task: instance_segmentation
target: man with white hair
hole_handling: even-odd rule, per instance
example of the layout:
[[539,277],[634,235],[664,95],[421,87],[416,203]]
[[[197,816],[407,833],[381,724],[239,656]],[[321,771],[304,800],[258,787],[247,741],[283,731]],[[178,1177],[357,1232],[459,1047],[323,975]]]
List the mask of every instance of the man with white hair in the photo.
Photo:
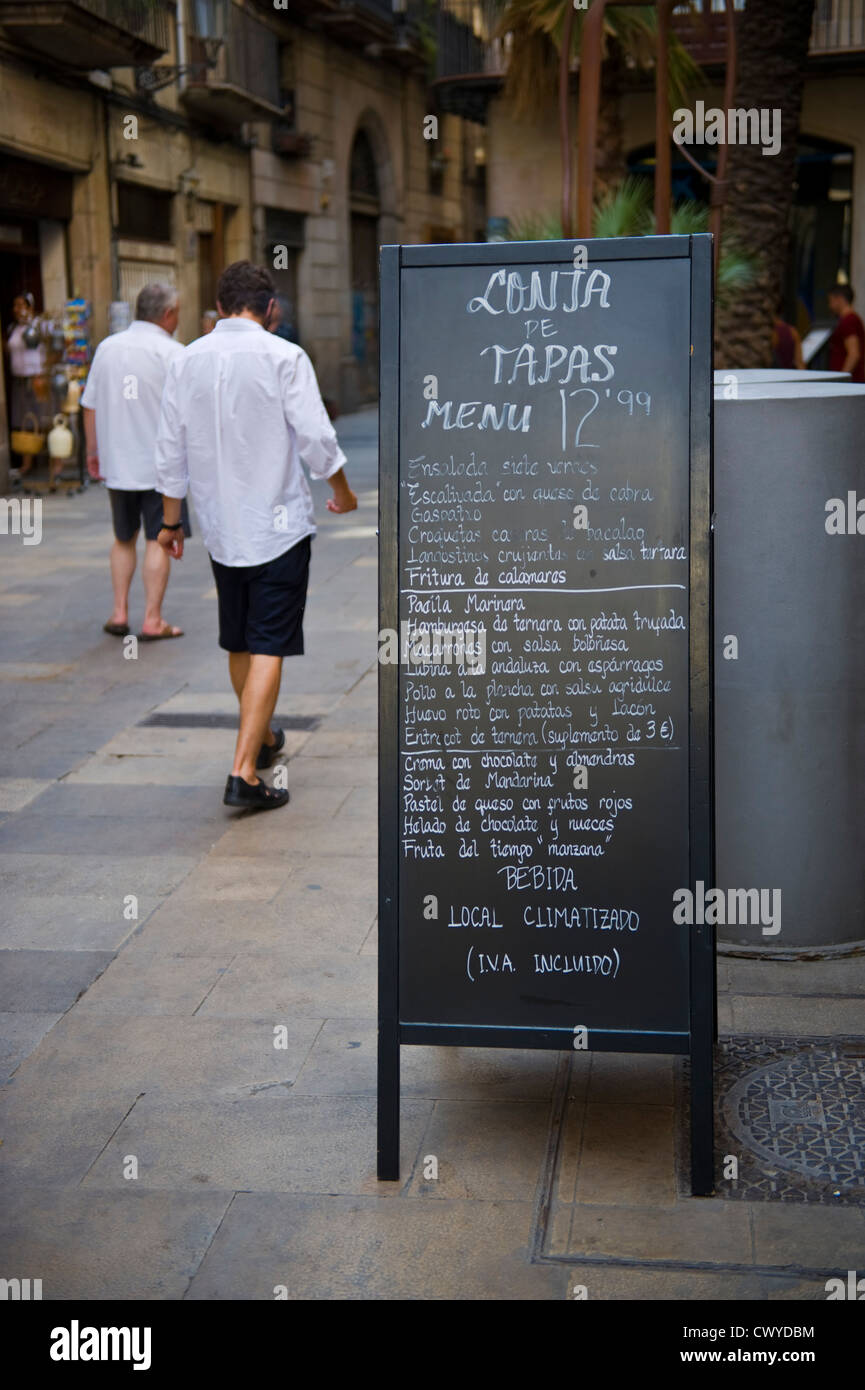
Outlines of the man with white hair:
[[[129,634],[128,598],[137,560],[136,542],[143,520],[145,539],[143,574],[146,607],[138,640],[152,641],[183,636],[182,630],[164,621],[161,610],[170,572],[170,557],[156,541],[162,522],[162,499],[156,488],[155,445],[163,388],[170,363],[185,350],[172,337],[178,322],[178,293],[173,285],[155,282],[144,286],[137,298],[135,319],[128,328],[103,340],[96,350],[82,398],[89,474],[95,479],[103,476],[109,490],[115,539],[109,558],[114,598],[113,611],[103,630],[121,638]],[[191,534],[185,509],[182,518],[185,536]]]

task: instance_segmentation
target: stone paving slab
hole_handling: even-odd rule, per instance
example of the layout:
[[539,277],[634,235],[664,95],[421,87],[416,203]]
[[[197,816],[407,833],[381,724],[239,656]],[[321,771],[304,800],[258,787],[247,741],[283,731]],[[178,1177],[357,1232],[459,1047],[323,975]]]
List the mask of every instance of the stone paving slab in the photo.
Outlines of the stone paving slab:
[[[861,999],[834,998],[831,993],[821,997],[800,997],[796,999],[795,1024],[797,1033],[803,1036],[861,1035],[865,1030],[865,1008]],[[731,999],[732,1026],[721,1028],[719,1011],[719,1030],[727,1034],[789,1034],[791,1024],[790,997],[750,995]]]
[[31,845],[32,852],[8,853],[0,852],[0,876],[7,891],[25,893],[38,887],[45,894],[79,895],[96,899],[109,897],[121,904],[125,894],[131,891],[143,897],[171,894],[198,862],[194,856],[167,855],[155,860],[140,858],[134,862],[107,860],[92,851],[94,847],[76,840],[75,845],[67,847],[67,852],[47,854],[35,845]]
[[[408,1047],[401,1050],[401,1096],[444,1100],[525,1101],[550,1103],[557,1061],[556,1053],[526,1053],[504,1049]],[[367,1017],[354,1020],[328,1019],[319,1032],[294,1085],[294,1094],[376,1095],[377,1025]]]
[[[172,895],[171,906],[185,908],[190,919],[189,908],[193,905],[219,903],[259,903],[272,901],[282,887],[292,879],[296,871],[294,866],[281,859],[273,861],[255,855],[226,858],[209,855],[199,863]],[[244,918],[239,909],[232,911],[233,922],[243,925]],[[201,914],[193,913],[191,917],[193,921]],[[254,931],[250,933],[250,940],[255,940]],[[212,909],[207,909],[208,920]]]
[[561,1251],[578,1262],[580,1254],[657,1261],[665,1260],[707,1265],[717,1263],[745,1266],[753,1264],[750,1221],[745,1204],[736,1207],[736,1218],[727,1220],[728,1202],[693,1199],[663,1208],[635,1203],[610,1205],[577,1205],[573,1207],[567,1248]]
[[668,1207],[675,1201],[675,1118],[672,1106],[633,1104],[601,1104],[589,1102],[582,1116],[582,1143],[575,1191],[576,1201],[587,1204],[623,1204]]
[[277,1022],[288,1016],[317,1018],[375,1016],[377,971],[375,962],[351,952],[327,951],[310,947],[309,953],[298,963],[298,950],[283,951],[275,950],[265,955],[240,954],[234,958],[199,1007],[202,1017],[234,1017],[255,1018]]
[[[209,691],[186,688],[170,698],[160,703],[159,713],[178,716],[189,715],[227,715],[237,717],[237,699],[231,691]],[[339,704],[341,696],[335,692],[311,692],[302,694],[282,689],[278,700],[273,722],[278,725],[280,719],[301,716],[320,717],[330,713]]]
[[123,952],[114,959],[100,979],[89,990],[78,1006],[80,1011],[124,1016],[131,1014],[191,1016],[200,1008],[231,963],[231,955],[186,956],[164,952],[145,958]]
[[[328,892],[326,883],[307,884],[306,876],[297,865],[291,872],[293,886],[284,888],[271,903],[242,895],[247,884],[236,880],[233,899],[205,900],[205,905],[191,903],[189,898],[170,897],[148,920],[146,931],[139,932],[126,948],[129,958],[149,958],[164,952],[193,956],[220,951],[232,957],[265,955],[273,960],[274,970],[290,974],[300,966],[312,970],[323,952],[349,952],[348,968],[363,945],[376,912],[371,895],[365,907],[346,893]],[[232,865],[233,858],[216,862]]]
[[434,1181],[425,1179],[423,1165],[415,1165],[407,1186],[409,1195],[470,1200],[521,1202],[534,1189],[548,1138],[549,1105],[542,1101],[463,1101],[438,1099],[435,1105],[423,1142],[423,1158],[430,1154],[438,1160],[438,1178]]
[[833,1208],[824,1205],[797,1203],[747,1203],[752,1221],[755,1263],[800,1267],[804,1265],[833,1270],[838,1268],[862,1270],[865,1266],[865,1209]]
[[[299,807],[292,822],[290,804],[285,818],[277,824],[262,826],[260,817],[246,815],[238,819],[237,830],[230,840],[221,843],[215,850],[216,855],[240,853],[246,857],[258,847],[261,853],[276,852],[287,843],[282,826],[291,825],[290,855],[317,856],[324,862],[335,859],[343,863],[348,859],[375,859],[377,852],[377,822],[356,818],[339,820],[335,812],[329,819],[323,815],[318,822],[308,822]],[[336,789],[340,805],[347,794]],[[315,796],[319,804],[326,798],[322,791]],[[289,791],[291,784],[290,769],[288,775]]]
[[19,811],[35,799],[46,788],[52,785],[51,781],[43,779],[0,777],[0,812],[8,812]]
[[98,754],[82,763],[63,780],[69,785],[94,785],[131,788],[142,786],[157,786],[207,789],[210,797],[209,807],[220,805],[226,778],[230,770],[232,749],[229,745],[219,748],[218,756],[188,756],[183,758],[163,756]]
[[34,848],[34,840],[38,845],[40,853],[67,853],[72,856],[77,845],[83,843],[90,848],[98,845],[100,855],[121,860],[127,864],[135,858],[165,854],[200,854],[211,849],[222,828],[208,822],[142,816],[119,819],[108,817],[91,818],[89,825],[82,819],[44,812],[34,821],[23,815],[13,818],[0,827],[0,855]]
[[589,1085],[588,1094],[592,1102],[610,1105],[631,1105],[672,1107],[674,1101],[674,1079],[676,1059],[670,1056],[647,1054],[620,1054],[603,1052],[590,1055]]
[[39,1049],[18,1067],[15,1078],[16,1103],[63,1105],[67,1096],[73,1094],[85,1070],[90,1088],[104,1099],[144,1094],[169,1100],[188,1097],[203,1101],[212,1096],[239,1098],[291,1089],[320,1032],[322,1020],[288,1018],[280,1022],[278,1035],[271,1024],[244,1020],[212,1020],[199,1017],[144,1014],[105,1015],[75,1009],[58,1021],[56,1015],[24,1016],[54,1021],[52,1032]]
[[811,995],[837,997],[865,995],[865,955],[816,962],[754,961],[732,958],[724,963],[726,970],[726,988],[742,996],[796,995],[803,998]]
[[685,1303],[692,1301],[715,1303],[746,1301],[759,1302],[775,1298],[817,1296],[816,1289],[820,1288],[819,1296],[825,1298],[822,1284],[810,1286],[816,1291],[810,1294],[794,1294],[794,1290],[803,1286],[779,1276],[775,1278],[742,1273],[701,1271],[686,1269],[653,1269],[625,1264],[613,1265],[577,1263],[568,1267],[568,1286],[566,1296],[569,1301],[577,1299],[616,1301],[673,1301]]
[[43,742],[42,729],[36,729],[34,737],[23,741],[18,747],[7,749],[0,754],[0,776],[12,776],[21,771],[23,762],[29,775],[40,780],[44,779],[56,782],[85,763],[92,754],[96,745],[95,740],[87,740],[80,748],[64,740],[55,741],[49,745]]
[[[126,906],[122,896],[97,898],[76,895],[17,892],[5,894],[0,929],[0,949],[66,950],[115,952],[138,928],[158,905],[159,899],[137,896],[137,903]],[[137,914],[134,918],[123,915],[133,911]]]
[[17,1191],[15,1205],[8,1204],[0,1219],[0,1241],[5,1267],[33,1271],[32,1277],[41,1277],[43,1300],[182,1300],[233,1198],[232,1192],[142,1192],[132,1180],[120,1192],[55,1191],[37,1187]]
[[[85,1189],[116,1189],[124,1187],[123,1156],[133,1153],[139,1159],[139,1188],[195,1191],[204,1186],[220,1189],[318,1193],[374,1193],[380,1190],[375,1175],[375,1103],[360,1097],[305,1097],[264,1092],[248,1099],[190,1098],[168,1102],[155,1095],[144,1095],[117,1130],[82,1182]],[[432,1106],[430,1101],[408,1100],[402,1106],[402,1138],[407,1162],[418,1153]],[[388,1184],[382,1195],[398,1201],[399,1186]]]
[[113,958],[110,952],[98,951],[23,950],[0,951],[0,1010],[7,1012],[40,1012],[61,1013],[72,1006],[105,969]]
[[289,787],[293,794],[303,788],[312,788],[340,786],[353,788],[361,786],[377,787],[377,761],[374,748],[365,755],[352,757],[350,767],[346,767],[337,756],[310,756],[305,748],[301,755],[290,759]]
[[0,1101],[0,1130],[4,1138],[0,1151],[0,1183],[4,1191],[4,1204],[20,1212],[22,1200],[17,1191],[19,1187],[72,1189],[79,1185],[137,1100],[137,1093],[133,1088],[125,1095],[102,1098],[84,1091],[80,1085],[76,1094],[59,1097],[47,1108],[43,1096],[18,1091],[13,1077]]
[[[47,810],[51,817],[61,818],[74,817],[98,822],[105,818],[114,821],[126,820],[129,848],[132,853],[138,836],[138,823],[142,818],[165,821],[222,822],[224,817],[214,809],[214,797],[207,789],[192,786],[159,787],[139,786],[132,792],[123,787],[76,784],[65,778],[62,784],[54,788],[45,799],[33,802],[21,811],[18,823],[35,830],[34,821],[41,822]],[[101,848],[102,826],[98,824],[90,828]]]
[[456,1202],[337,1196],[326,1198],[241,1193],[236,1197],[187,1293],[187,1299],[273,1300],[275,1286],[284,1285],[289,1300],[509,1300],[562,1299],[566,1294],[568,1271],[554,1266],[529,1266],[526,1257],[532,1213],[531,1202]]
[[43,1039],[45,1035],[63,1015],[59,1013],[18,1011],[0,1013],[0,1067],[4,1082]]

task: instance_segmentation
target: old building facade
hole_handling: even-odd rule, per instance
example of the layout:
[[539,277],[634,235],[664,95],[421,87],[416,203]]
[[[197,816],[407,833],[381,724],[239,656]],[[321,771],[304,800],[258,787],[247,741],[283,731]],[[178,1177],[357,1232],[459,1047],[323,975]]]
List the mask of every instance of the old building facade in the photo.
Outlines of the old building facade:
[[[377,388],[377,257],[380,243],[475,239],[484,234],[483,155],[478,126],[458,115],[438,113],[428,84],[434,27],[426,0],[276,0],[48,0],[36,7],[19,0],[0,0],[0,319],[6,333],[15,295],[28,292],[49,319],[76,296],[89,304],[91,346],[124,321],[142,284],[157,278],[177,284],[181,299],[180,340],[198,337],[203,312],[215,308],[215,283],[221,267],[235,258],[254,257],[271,265],[291,332],[314,359],[324,394],[343,410],[375,399]],[[0,464],[8,461],[8,409],[0,411]]]

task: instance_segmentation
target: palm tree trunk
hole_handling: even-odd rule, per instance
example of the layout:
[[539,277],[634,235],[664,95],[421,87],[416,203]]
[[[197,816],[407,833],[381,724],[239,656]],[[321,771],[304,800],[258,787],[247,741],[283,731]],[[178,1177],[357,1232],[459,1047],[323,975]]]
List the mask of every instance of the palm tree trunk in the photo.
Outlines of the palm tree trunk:
[[738,26],[738,68],[735,108],[780,111],[781,144],[778,154],[765,155],[761,144],[733,144],[729,151],[727,199],[724,208],[724,235],[735,235],[746,251],[756,254],[759,264],[755,280],[717,313],[716,354],[718,367],[745,368],[771,365],[772,318],[779,301],[788,252],[802,96],[815,0],[749,0]]
[[600,98],[598,114],[595,172],[595,199],[599,198],[612,192],[623,180],[627,172],[624,142],[624,129],[622,115],[622,99],[626,77],[626,65],[621,46],[614,39],[609,45],[602,70]]

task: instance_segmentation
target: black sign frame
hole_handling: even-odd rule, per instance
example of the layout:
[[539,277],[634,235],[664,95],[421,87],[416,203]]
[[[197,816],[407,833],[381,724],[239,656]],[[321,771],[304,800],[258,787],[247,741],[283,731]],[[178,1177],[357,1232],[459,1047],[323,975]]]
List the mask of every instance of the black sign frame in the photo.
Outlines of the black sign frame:
[[[689,886],[714,884],[712,573],[712,456],[713,364],[712,236],[646,237],[531,243],[383,246],[380,261],[379,629],[399,631],[400,380],[401,276],[414,268],[508,267],[574,264],[574,247],[585,246],[588,263],[643,260],[650,275],[652,261],[685,258],[690,262],[689,559]],[[378,1179],[399,1180],[400,1046],[413,1044],[571,1050],[574,1037],[561,1028],[402,1023],[399,998],[400,724],[398,664],[379,664],[379,898]],[[690,959],[689,1030],[680,1034],[591,1030],[591,1050],[685,1055],[690,1058],[691,1189],[694,1195],[709,1195],[714,1189],[714,1126],[713,1047],[717,1034],[715,927],[700,923],[689,928]]]

